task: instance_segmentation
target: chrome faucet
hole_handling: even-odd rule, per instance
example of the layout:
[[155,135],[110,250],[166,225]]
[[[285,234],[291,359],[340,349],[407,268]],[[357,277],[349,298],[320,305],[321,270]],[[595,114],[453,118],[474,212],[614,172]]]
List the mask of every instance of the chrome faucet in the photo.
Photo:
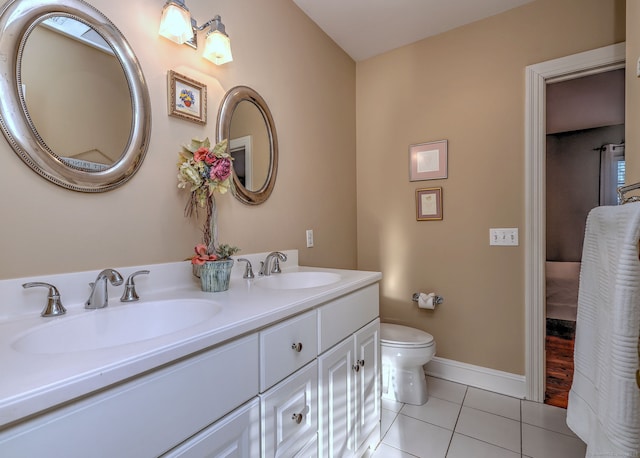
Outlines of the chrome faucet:
[[[261,262],[261,267],[259,272],[259,276],[268,276],[272,273],[281,273],[279,262],[281,261],[283,262],[287,261],[287,257],[284,253],[278,252],[270,252],[266,257],[264,262]],[[273,259],[273,267],[271,265]]]
[[113,269],[105,269],[99,273],[94,283],[90,283],[91,289],[90,295],[85,304],[85,308],[92,309],[105,308],[108,304],[107,280],[109,280],[113,286],[120,286],[123,282],[123,278],[120,273]]

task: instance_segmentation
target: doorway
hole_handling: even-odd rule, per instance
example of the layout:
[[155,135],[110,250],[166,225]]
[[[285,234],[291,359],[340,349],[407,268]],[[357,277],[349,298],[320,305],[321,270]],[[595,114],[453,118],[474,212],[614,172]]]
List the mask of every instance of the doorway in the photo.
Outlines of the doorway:
[[545,177],[546,127],[545,123],[546,93],[547,84],[564,81],[625,67],[625,43],[614,45],[530,66],[526,70],[525,166],[525,313],[526,353],[525,370],[527,399],[543,403],[545,395],[545,346],[546,324],[545,302],[546,224]]
[[617,205],[617,187],[624,184],[624,173],[620,182],[620,165],[624,165],[625,109],[625,70],[622,68],[546,84],[546,140],[545,165],[546,215],[545,308],[546,324],[545,351],[545,403],[566,409],[573,376],[573,359],[583,238],[588,213],[599,205]]

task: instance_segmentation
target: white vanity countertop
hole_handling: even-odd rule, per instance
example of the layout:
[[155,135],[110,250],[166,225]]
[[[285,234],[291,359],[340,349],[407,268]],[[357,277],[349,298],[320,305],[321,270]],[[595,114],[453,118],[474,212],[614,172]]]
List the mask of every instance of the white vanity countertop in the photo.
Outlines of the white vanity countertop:
[[[282,272],[311,271],[335,272],[341,276],[340,281],[328,285],[302,289],[276,290],[259,287],[259,280],[243,280],[244,263],[235,263],[229,291],[215,293],[202,292],[191,274],[191,265],[187,262],[134,267],[118,269],[124,278],[137,270],[148,269],[152,274],[136,276],[136,281],[140,302],[121,303],[119,299],[123,287],[109,287],[109,307],[93,311],[83,307],[88,292],[87,283],[94,280],[97,272],[86,272],[0,281],[0,363],[0,429],[26,417],[129,378],[146,371],[269,325],[381,280],[381,274],[377,272],[314,268],[297,266],[297,251],[286,251],[290,261],[282,264]],[[108,308],[131,307],[155,300],[205,298],[220,307],[220,311],[211,318],[194,326],[152,339],[102,349],[54,354],[29,354],[19,352],[11,345],[17,338],[37,326],[43,326],[86,313],[106,313]],[[47,290],[38,288],[23,291],[21,284],[27,281],[42,281],[55,284],[59,290],[68,314],[53,318],[40,318],[40,311],[46,300]],[[264,259],[264,253],[244,257],[251,259],[257,274],[258,259]]]

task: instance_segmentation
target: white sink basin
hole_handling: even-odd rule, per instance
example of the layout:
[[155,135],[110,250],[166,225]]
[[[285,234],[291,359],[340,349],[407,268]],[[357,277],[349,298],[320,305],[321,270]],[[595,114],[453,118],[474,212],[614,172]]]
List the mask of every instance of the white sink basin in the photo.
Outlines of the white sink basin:
[[117,305],[93,311],[86,311],[76,316],[64,316],[26,332],[12,342],[12,347],[19,352],[34,354],[55,354],[86,351],[107,348],[151,339],[175,332],[198,324],[209,319],[221,310],[219,306],[205,299],[176,299],[142,303]]
[[328,272],[291,272],[287,273],[274,274],[258,279],[254,284],[265,288],[282,290],[310,288],[314,287],[325,286],[340,281],[341,277],[339,274]]

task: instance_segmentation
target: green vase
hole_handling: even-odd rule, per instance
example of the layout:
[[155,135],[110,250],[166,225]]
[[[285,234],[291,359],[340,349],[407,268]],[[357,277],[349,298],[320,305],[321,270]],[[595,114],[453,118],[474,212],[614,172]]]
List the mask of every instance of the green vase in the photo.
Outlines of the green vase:
[[231,258],[226,260],[216,261],[210,261],[206,262],[201,266],[200,270],[201,290],[207,292],[219,292],[228,290],[229,286],[231,272],[234,262]]

